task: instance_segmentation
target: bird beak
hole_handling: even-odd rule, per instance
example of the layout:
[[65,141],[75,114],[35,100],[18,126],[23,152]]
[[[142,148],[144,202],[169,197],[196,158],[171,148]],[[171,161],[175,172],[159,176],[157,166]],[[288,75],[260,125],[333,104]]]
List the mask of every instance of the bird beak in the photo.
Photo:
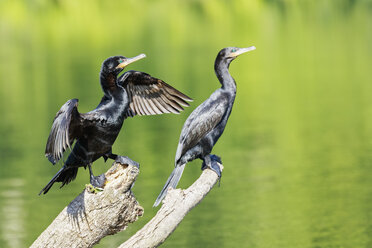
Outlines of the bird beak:
[[130,58],[125,59],[124,62],[120,63],[116,68],[118,69],[119,68],[123,69],[125,67],[130,64],[146,57],[146,55],[144,54],[140,54],[140,55]]
[[256,49],[256,47],[255,46],[251,46],[251,47],[244,48],[240,48],[235,52],[230,54],[231,57],[236,57],[242,54]]

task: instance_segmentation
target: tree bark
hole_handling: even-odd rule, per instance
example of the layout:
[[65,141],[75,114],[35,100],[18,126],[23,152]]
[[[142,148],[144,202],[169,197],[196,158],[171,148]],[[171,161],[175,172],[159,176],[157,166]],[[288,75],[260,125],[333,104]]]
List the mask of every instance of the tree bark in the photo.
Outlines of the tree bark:
[[[160,209],[157,213],[147,224],[128,240],[126,242],[119,246],[119,248],[148,248],[157,247],[165,241],[177,227],[189,211],[202,201],[202,200],[215,185],[219,178],[215,172],[209,169],[205,169],[202,174],[197,181],[196,181],[188,188],[184,190],[178,189],[170,189],[167,194]],[[222,164],[218,164],[222,173],[223,168]]]
[[[115,162],[111,169],[105,174],[107,181],[103,191],[99,192],[93,193],[87,188],[66,207],[63,210],[42,234],[41,234],[30,247],[91,247],[99,242],[103,237],[114,234],[125,229],[131,223],[135,222],[139,216],[142,216],[144,211],[135,198],[131,189],[139,173],[139,169],[133,166],[123,165]],[[205,169],[202,173],[200,177],[188,188],[184,190],[178,189],[169,189],[161,207],[155,216],[141,229],[128,240],[118,248],[151,247],[156,247],[163,243],[172,233],[191,209],[201,202],[217,182],[219,178],[215,172],[209,169]],[[218,163],[222,172],[223,166]]]
[[116,162],[105,175],[107,180],[104,191],[93,193],[87,188],[68,205],[39,237],[35,241],[31,247],[91,247],[107,235],[112,235],[126,228],[131,223],[137,220],[139,216],[143,215],[143,209],[136,200],[131,191],[131,188],[139,173],[139,169],[133,166],[122,165]]

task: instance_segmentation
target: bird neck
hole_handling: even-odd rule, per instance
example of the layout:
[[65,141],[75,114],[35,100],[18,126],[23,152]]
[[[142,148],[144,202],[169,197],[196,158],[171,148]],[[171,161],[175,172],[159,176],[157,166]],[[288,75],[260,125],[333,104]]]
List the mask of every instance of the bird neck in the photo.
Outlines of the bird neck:
[[101,71],[100,76],[100,81],[102,89],[106,96],[111,97],[113,96],[118,87],[116,83],[117,77],[117,76],[112,73]]
[[236,85],[235,80],[234,80],[229,72],[229,66],[231,61],[220,60],[216,60],[215,65],[215,71],[216,75],[222,86],[222,90],[223,89],[230,91],[234,93],[236,92]]

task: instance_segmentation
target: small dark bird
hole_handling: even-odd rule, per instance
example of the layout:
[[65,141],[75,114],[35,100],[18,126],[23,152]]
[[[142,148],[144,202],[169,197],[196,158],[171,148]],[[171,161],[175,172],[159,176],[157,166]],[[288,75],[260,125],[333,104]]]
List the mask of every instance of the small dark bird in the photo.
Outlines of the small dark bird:
[[232,109],[236,94],[236,84],[229,72],[229,65],[235,58],[241,54],[255,49],[255,46],[245,48],[229,47],[223,49],[219,52],[215,61],[214,69],[218,79],[222,85],[222,87],[213,92],[211,96],[194,110],[187,119],[182,129],[175,158],[175,168],[172,172],[155,202],[154,207],[158,206],[167,193],[169,187],[175,188],[181,177],[186,163],[198,158],[203,160],[203,168],[208,167],[216,172],[220,176],[222,175],[216,162],[221,163],[220,158],[215,155],[210,155],[212,149],[222,134],[224,130]]
[[138,163],[124,156],[120,156],[112,153],[112,147],[120,131],[125,119],[137,115],[152,115],[166,113],[178,113],[183,110],[182,106],[190,106],[187,102],[193,100],[161,80],[139,71],[128,71],[118,78],[118,74],[128,65],[146,56],[142,54],[132,58],[121,56],[110,57],[103,62],[100,74],[100,82],[104,95],[96,109],[87,113],[79,113],[77,109],[78,100],[74,99],[67,101],[56,114],[46,146],[45,155],[52,164],[56,164],[63,156],[64,151],[72,146],[75,139],[76,141],[74,146],[63,166],[45,187],[39,192],[46,194],[55,182],[62,182],[61,187],[75,179],[79,167],[89,168],[90,176],[90,183],[95,187],[102,187],[105,181],[104,175],[94,176],[90,165],[100,157],[112,159],[123,164],[130,164],[139,167]]

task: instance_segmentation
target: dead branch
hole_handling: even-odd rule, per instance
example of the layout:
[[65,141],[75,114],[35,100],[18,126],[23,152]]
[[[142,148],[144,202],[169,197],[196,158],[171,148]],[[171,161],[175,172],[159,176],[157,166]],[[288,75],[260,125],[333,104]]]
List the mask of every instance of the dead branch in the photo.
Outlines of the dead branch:
[[[43,233],[34,242],[31,247],[91,247],[96,244],[104,237],[108,235],[112,235],[125,229],[131,223],[135,222],[144,212],[143,208],[139,205],[130,189],[135,181],[139,173],[139,169],[133,166],[122,165],[118,163],[114,163],[113,167],[105,174],[107,182],[103,191],[92,193],[87,188],[66,207],[63,210]],[[163,243],[172,233],[191,209],[200,203],[218,181],[217,173],[207,168],[196,181],[188,188],[184,190],[178,189],[170,189],[163,202],[162,206],[154,217],[141,229],[128,240],[120,246],[120,248],[149,247],[156,247]],[[218,164],[222,172],[223,167],[222,164]]]
[[114,164],[105,175],[108,180],[103,191],[91,193],[87,188],[67,206],[63,210],[49,226],[35,241],[31,247],[91,247],[100,241],[103,237],[114,234],[125,229],[131,223],[137,220],[143,213],[143,209],[136,200],[130,189],[135,181],[140,169],[133,166],[122,165],[118,163]]
[[[160,209],[157,213],[147,224],[128,240],[126,242],[119,246],[119,248],[148,248],[156,247],[163,243],[166,239],[177,227],[189,211],[202,201],[202,200],[210,191],[219,179],[216,173],[210,169],[206,169],[198,179],[188,188],[184,190],[178,189],[170,189],[167,194]],[[219,164],[222,173],[223,165]]]

